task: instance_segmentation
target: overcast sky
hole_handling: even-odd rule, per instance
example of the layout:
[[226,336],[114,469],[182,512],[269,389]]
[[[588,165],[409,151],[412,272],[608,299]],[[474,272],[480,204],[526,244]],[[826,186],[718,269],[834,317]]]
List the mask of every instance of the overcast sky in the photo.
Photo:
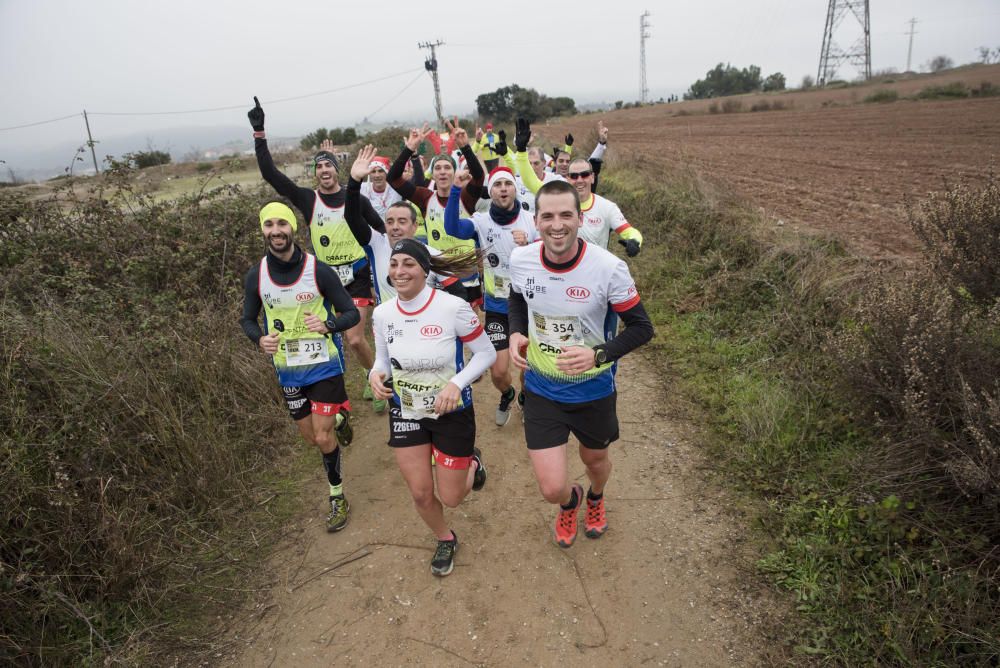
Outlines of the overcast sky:
[[[807,74],[816,75],[827,0],[705,0],[661,3],[631,0],[574,0],[551,2],[443,3],[388,0],[348,3],[326,0],[174,0],[167,2],[112,0],[0,0],[0,129],[89,111],[95,138],[173,127],[244,125],[253,94],[263,101],[271,135],[297,135],[322,126],[347,126],[367,116],[376,121],[433,117],[433,91],[417,42],[440,39],[447,43],[437,51],[445,112],[472,112],[476,95],[513,83],[553,96],[570,95],[579,103],[638,99],[639,17],[645,8],[652,13],[646,72],[652,99],[681,92],[721,60],[740,67],[757,63],[765,74],[780,70],[794,86]],[[873,0],[871,12],[873,69],[906,67],[908,19],[918,18],[913,51],[914,69],[942,53],[959,64],[977,60],[976,46],[1000,47],[1000,3],[996,0]],[[6,150],[86,139],[81,117],[28,128],[0,131],[0,160]],[[400,75],[349,90],[282,102],[277,101],[391,76]],[[109,113],[183,111],[234,106],[228,110],[167,115],[103,115]],[[858,36],[858,23],[848,18],[837,41],[846,47]],[[850,80],[856,73],[848,69],[840,74]]]

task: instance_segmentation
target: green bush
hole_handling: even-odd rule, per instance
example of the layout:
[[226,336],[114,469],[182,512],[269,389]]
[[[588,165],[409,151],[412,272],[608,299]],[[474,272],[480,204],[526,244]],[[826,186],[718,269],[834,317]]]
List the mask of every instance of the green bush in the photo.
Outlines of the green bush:
[[204,173],[213,170],[213,164],[208,162],[199,162],[196,167],[196,171],[199,173]]
[[967,97],[971,94],[963,82],[953,82],[948,84],[928,86],[917,93],[916,99],[958,99]]
[[897,91],[892,89],[878,89],[865,97],[863,101],[866,103],[883,103],[894,102],[899,99],[899,95]]
[[[255,215],[262,197],[235,189],[159,204],[132,191],[130,171],[122,162],[100,177],[101,190],[67,207],[62,193],[57,200],[32,202],[14,193],[0,195],[0,430],[0,465],[4,471],[0,497],[0,628],[0,662],[49,664],[98,663],[143,652],[138,643],[175,638],[186,610],[206,611],[212,599],[200,585],[221,573],[242,573],[254,563],[250,528],[262,539],[269,530],[252,512],[277,461],[290,451],[294,438],[275,438],[289,427],[276,399],[273,373],[247,343],[237,323],[243,273],[262,253]],[[187,641],[208,631],[188,628]]]
[[137,168],[141,169],[153,166],[164,165],[171,163],[171,157],[169,153],[162,151],[150,149],[150,150],[131,153],[125,155],[124,158]]
[[734,99],[725,99],[722,104],[722,113],[737,113],[742,111],[743,107],[742,101]]
[[990,97],[1000,95],[1000,86],[997,86],[988,81],[982,81],[979,87],[971,89],[970,93],[974,97]]

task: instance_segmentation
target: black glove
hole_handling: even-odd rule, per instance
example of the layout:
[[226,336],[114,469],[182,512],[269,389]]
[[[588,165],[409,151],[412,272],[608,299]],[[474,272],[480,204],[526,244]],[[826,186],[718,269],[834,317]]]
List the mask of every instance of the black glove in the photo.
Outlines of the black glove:
[[574,138],[572,134],[570,133],[565,136],[564,140],[566,146],[572,146],[574,142]]
[[251,125],[254,131],[259,132],[264,131],[264,125],[265,115],[257,97],[254,96],[255,107],[250,110],[247,115]]
[[526,119],[518,118],[516,122],[515,145],[516,151],[520,153],[526,151],[531,137],[531,131],[530,124]]
[[639,242],[634,239],[623,240],[625,239],[619,239],[618,243],[624,246],[628,257],[634,257],[638,255],[641,249]]
[[506,135],[505,131],[501,129],[498,133],[499,141],[495,142],[493,148],[494,152],[501,156],[505,156],[508,151],[508,146],[506,142]]

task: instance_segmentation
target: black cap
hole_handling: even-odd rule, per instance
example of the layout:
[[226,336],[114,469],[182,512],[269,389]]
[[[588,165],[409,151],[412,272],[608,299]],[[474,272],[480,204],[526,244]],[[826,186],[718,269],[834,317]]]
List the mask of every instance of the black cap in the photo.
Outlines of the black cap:
[[430,274],[430,265],[431,261],[430,254],[426,246],[420,242],[410,238],[405,238],[395,243],[392,249],[391,257],[400,254],[405,254],[413,257],[426,273]]

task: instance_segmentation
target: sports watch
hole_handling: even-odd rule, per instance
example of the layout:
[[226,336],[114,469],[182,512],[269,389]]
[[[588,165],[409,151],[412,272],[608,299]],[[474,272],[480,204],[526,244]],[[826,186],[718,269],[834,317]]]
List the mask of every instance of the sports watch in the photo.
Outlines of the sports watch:
[[607,352],[604,348],[598,347],[594,347],[594,360],[595,366],[599,366],[607,363],[608,359]]

